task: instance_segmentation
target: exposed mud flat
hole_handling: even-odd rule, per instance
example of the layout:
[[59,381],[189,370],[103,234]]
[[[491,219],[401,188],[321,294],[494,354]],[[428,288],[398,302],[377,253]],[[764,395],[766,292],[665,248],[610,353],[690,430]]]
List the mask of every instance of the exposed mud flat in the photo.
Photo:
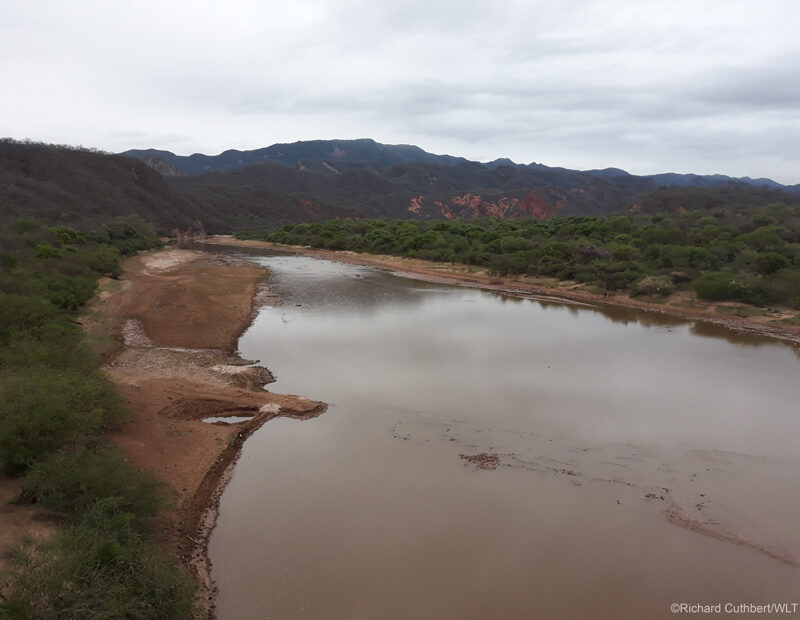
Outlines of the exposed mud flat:
[[495,454],[480,453],[473,455],[468,455],[462,454],[458,456],[472,466],[474,470],[492,470],[496,469],[500,463],[500,458]]
[[[214,587],[205,545],[216,518],[216,505],[245,439],[269,420],[282,415],[302,419],[320,415],[326,405],[302,397],[268,392],[262,386],[275,380],[267,368],[235,354],[236,340],[252,319],[258,300],[276,301],[265,282],[268,272],[258,265],[233,257],[169,248],[127,260],[121,282],[106,281],[83,322],[90,336],[99,342],[112,338],[117,345],[103,348],[107,358],[105,370],[127,400],[132,414],[110,437],[132,462],[168,483],[176,495],[176,508],[163,523],[163,539],[181,555],[188,569],[199,578],[209,616],[213,616]],[[230,424],[208,424],[204,418],[238,416],[248,419]]]

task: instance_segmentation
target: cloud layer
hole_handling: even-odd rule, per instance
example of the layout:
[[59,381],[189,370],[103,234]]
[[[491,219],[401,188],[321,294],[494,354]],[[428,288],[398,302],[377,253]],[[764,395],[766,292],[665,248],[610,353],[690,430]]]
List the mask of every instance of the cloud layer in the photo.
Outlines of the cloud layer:
[[800,61],[800,5],[795,0],[674,2],[574,1],[567,3],[506,0],[447,3],[416,0],[388,3],[360,0],[299,0],[294,3],[174,1],[167,3],[40,0],[34,3],[0,3],[0,78],[5,86],[0,102],[0,135],[92,146],[114,151],[153,146],[184,154],[256,147],[299,139],[371,137],[383,142],[415,143],[428,150],[486,160],[504,156],[526,163],[533,161],[574,168],[621,167],[635,173],[674,171],[772,177],[786,183],[800,183],[800,81],[796,76]]

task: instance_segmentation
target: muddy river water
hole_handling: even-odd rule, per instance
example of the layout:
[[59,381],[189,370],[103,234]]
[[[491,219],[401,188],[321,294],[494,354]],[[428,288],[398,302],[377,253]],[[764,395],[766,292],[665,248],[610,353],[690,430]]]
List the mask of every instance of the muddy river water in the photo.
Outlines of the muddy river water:
[[415,281],[370,268],[295,256],[258,258],[272,270],[271,285],[284,303],[264,308],[239,343],[243,357],[262,360],[278,378],[271,391],[299,394],[331,404],[327,412],[309,421],[275,418],[248,439],[221,504],[209,551],[218,588],[217,613],[223,619],[667,618],[673,603],[731,604],[800,603],[800,355],[792,346],[651,313],[553,302]]

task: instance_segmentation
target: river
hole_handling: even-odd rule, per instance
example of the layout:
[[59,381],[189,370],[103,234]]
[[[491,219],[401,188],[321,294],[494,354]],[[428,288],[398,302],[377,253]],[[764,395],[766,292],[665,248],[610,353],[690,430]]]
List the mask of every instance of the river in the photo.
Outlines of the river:
[[276,619],[671,618],[671,603],[800,602],[800,380],[800,354],[792,346],[703,324],[634,310],[538,300],[406,279],[375,269],[298,256],[257,257],[272,273],[270,285],[284,303],[263,308],[238,345],[243,358],[262,360],[278,379],[267,388],[330,403],[328,411],[311,421],[275,418],[246,441],[233,478],[224,493],[209,550],[218,587],[217,612],[220,619]]

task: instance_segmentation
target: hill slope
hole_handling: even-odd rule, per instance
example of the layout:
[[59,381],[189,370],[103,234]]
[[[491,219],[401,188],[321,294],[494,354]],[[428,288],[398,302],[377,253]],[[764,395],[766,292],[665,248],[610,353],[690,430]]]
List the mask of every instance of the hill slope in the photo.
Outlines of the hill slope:
[[105,222],[116,216],[136,214],[156,224],[162,232],[175,228],[187,228],[193,221],[202,217],[192,203],[167,184],[163,177],[138,160],[122,156],[54,146],[3,141],[0,145],[0,219],[5,220],[22,216],[33,216],[53,222],[73,222],[79,220]]
[[162,235],[176,229],[186,230],[200,223],[210,232],[223,232],[246,227],[353,216],[357,214],[345,210],[326,207],[260,188],[257,202],[230,207],[222,200],[217,200],[212,187],[195,197],[185,195],[165,181],[164,177],[142,161],[134,158],[60,146],[27,143],[5,140],[0,142],[0,222],[23,216],[33,216],[52,223],[70,223],[83,222],[87,227],[119,216],[136,214],[155,224]]
[[601,214],[616,210],[629,198],[653,190],[654,183],[633,177],[621,184],[571,171],[526,169],[503,166],[491,169],[474,163],[460,163],[456,165],[429,164],[415,162],[399,164],[387,169],[375,167],[336,167],[328,162],[325,168],[303,164],[291,167],[269,162],[231,171],[169,178],[170,185],[193,200],[240,209],[270,193],[316,204],[334,206],[368,217],[443,218],[447,219],[488,216],[514,217],[527,216],[546,217],[558,214]]
[[411,145],[385,145],[368,138],[352,140],[325,140],[301,141],[289,144],[277,144],[259,149],[246,151],[228,150],[215,156],[196,154],[188,156],[179,156],[167,151],[153,149],[139,150],[130,150],[122,154],[142,159],[149,158],[156,160],[160,158],[166,165],[183,174],[199,174],[215,171],[226,171],[244,167],[254,164],[271,162],[294,167],[301,162],[316,162],[327,161],[337,165],[358,163],[389,167],[400,163],[415,162],[446,164],[453,164],[469,161],[463,158],[428,153],[419,147]]

